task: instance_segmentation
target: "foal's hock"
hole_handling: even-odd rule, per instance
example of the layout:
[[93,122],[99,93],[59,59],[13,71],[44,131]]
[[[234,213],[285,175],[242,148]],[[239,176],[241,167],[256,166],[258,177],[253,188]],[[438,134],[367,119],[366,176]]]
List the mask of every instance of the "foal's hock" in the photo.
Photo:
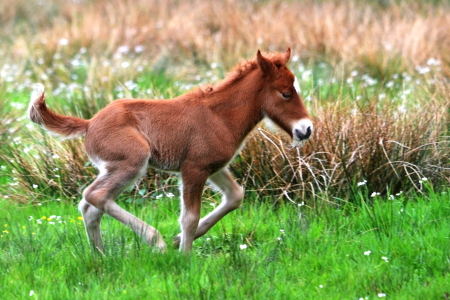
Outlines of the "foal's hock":
[[[193,240],[203,235],[224,216],[241,205],[244,193],[242,187],[235,182],[228,170],[227,166],[237,154],[250,131],[266,116],[291,136],[294,145],[300,146],[310,137],[313,127],[306,109],[293,85],[295,77],[286,66],[292,52],[289,48],[285,53],[274,53],[264,56],[258,51],[255,59],[238,64],[224,80],[215,85],[199,88],[176,98],[167,100],[127,99],[116,100],[104,108],[90,120],[60,115],[48,109],[45,101],[43,85],[37,84],[32,94],[28,112],[30,119],[52,133],[68,139],[85,134],[85,151],[99,171],[98,176],[92,184],[84,190],[82,199],[79,205],[90,244],[100,251],[104,250],[100,233],[100,224],[103,214],[107,214],[128,226],[149,244],[164,250],[166,246],[160,233],[154,228],[123,209],[115,202],[115,198],[128,186],[145,174],[148,167],[180,173],[182,181],[181,196],[180,234],[174,238],[174,243],[182,252],[189,252],[192,248]],[[223,193],[223,201],[209,214],[200,220],[201,197],[207,180]]]

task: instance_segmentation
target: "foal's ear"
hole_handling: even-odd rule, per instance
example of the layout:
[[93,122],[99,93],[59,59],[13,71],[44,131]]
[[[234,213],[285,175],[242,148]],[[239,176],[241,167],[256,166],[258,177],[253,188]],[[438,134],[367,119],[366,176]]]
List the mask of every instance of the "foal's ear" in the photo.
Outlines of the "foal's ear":
[[288,47],[284,55],[285,57],[285,63],[287,64],[290,58],[291,54],[291,49],[292,48]]
[[260,51],[261,50],[258,50],[257,55],[257,62],[260,68],[265,74],[270,73],[273,69],[273,63],[262,55]]

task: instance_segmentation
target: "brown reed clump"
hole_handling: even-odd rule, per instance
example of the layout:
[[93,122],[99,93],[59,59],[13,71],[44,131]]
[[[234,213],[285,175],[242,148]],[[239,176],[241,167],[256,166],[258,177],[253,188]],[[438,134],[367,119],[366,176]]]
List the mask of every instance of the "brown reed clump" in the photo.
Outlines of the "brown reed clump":
[[138,0],[56,1],[34,1],[18,0],[11,3],[3,1],[0,5],[0,15],[4,24],[0,30],[0,37],[7,39],[15,47],[16,55],[28,56],[36,52],[53,53],[64,47],[59,41],[66,38],[71,46],[68,51],[77,51],[81,47],[87,47],[94,53],[105,55],[114,53],[120,45],[134,46],[145,45],[147,58],[156,59],[162,55],[169,56],[182,64],[187,60],[195,62],[224,62],[228,68],[236,63],[236,59],[254,54],[256,48],[282,50],[291,45],[303,58],[325,57],[333,62],[342,61],[353,64],[372,64],[387,69],[390,58],[399,57],[417,65],[432,57],[445,62],[450,62],[450,54],[446,50],[450,44],[449,6],[418,3],[414,1],[401,1],[382,7],[378,1],[370,1],[366,4],[355,1],[308,1],[296,2],[270,1],[262,3],[257,2],[225,1],[157,1]]

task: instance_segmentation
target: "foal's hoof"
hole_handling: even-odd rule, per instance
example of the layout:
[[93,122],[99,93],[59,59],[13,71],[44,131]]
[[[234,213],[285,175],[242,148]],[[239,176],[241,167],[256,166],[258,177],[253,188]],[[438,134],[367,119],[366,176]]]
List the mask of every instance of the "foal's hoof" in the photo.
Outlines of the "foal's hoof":
[[165,244],[163,245],[158,245],[153,248],[155,252],[161,253],[165,253],[166,251],[166,246]]
[[149,242],[148,241],[149,246],[153,247],[154,251],[158,252],[163,253],[166,251],[166,245],[162,237],[158,232],[156,235],[151,238]]
[[181,239],[179,235],[175,236],[173,239],[173,243],[174,247],[178,249],[179,248]]

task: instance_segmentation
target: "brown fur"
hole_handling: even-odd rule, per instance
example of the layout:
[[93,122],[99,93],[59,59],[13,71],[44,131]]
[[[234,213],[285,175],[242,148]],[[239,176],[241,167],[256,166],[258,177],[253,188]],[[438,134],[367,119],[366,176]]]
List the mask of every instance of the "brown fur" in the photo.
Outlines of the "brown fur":
[[[72,137],[85,134],[85,150],[93,162],[101,171],[99,177],[83,193],[84,198],[80,205],[89,238],[98,249],[103,250],[98,231],[101,215],[107,213],[129,226],[150,243],[155,243],[162,249],[165,244],[156,230],[117,206],[114,200],[125,187],[144,174],[147,165],[163,170],[180,172],[182,179],[182,213],[180,218],[182,233],[176,244],[181,243],[180,250],[190,251],[198,227],[202,227],[203,234],[226,213],[235,208],[235,203],[215,213],[219,216],[199,224],[201,197],[204,185],[208,178],[229,198],[240,204],[242,191],[229,175],[226,167],[241,146],[246,136],[266,115],[293,137],[293,122],[309,118],[306,108],[293,88],[294,76],[286,67],[290,54],[289,48],[284,54],[276,53],[264,58],[258,50],[257,59],[241,63],[221,82],[216,85],[198,89],[174,99],[164,100],[125,99],[114,101],[89,120],[59,115],[49,110],[46,105],[43,90],[32,97],[29,112],[30,119],[49,131],[64,137]],[[282,93],[293,95],[288,99],[283,98]]]

